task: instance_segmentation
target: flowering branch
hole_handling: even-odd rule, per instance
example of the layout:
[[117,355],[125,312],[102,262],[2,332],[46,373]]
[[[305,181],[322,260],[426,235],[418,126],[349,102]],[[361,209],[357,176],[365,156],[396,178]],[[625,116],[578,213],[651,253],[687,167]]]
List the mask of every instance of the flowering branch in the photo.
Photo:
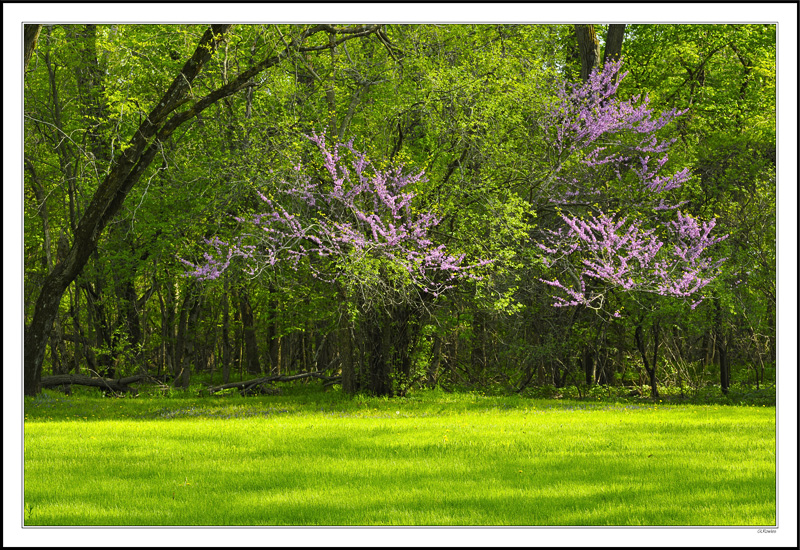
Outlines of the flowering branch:
[[[724,259],[712,261],[708,256],[711,247],[727,237],[711,237],[716,220],[702,223],[678,211],[680,205],[669,202],[669,193],[690,179],[690,170],[686,168],[671,174],[665,172],[669,148],[675,140],[660,140],[655,134],[682,113],[674,109],[655,117],[647,96],[639,103],[639,95],[625,102],[614,97],[624,74],[618,76],[619,62],[607,64],[602,71],[595,71],[585,84],[561,90],[555,113],[549,119],[551,148],[558,153],[559,164],[556,169],[550,202],[554,205],[564,226],[556,230],[545,230],[537,243],[546,266],[570,275],[574,282],[570,287],[557,277],[539,280],[556,290],[554,307],[581,305],[601,309],[607,292],[614,289],[630,292],[646,292],[682,298],[693,297],[715,278]],[[607,204],[625,204],[631,216],[607,215],[600,204],[604,199]],[[591,215],[585,212],[564,214],[562,210],[570,205],[586,206],[586,201],[594,202]],[[691,304],[693,309],[703,298]]]
[[[248,260],[251,273],[285,260],[294,270],[305,258],[328,259],[326,272],[319,268],[319,262],[308,262],[313,276],[330,282],[344,275],[353,263],[367,259],[386,260],[401,273],[407,282],[435,296],[453,285],[456,280],[465,277],[478,278],[474,270],[491,262],[487,259],[465,266],[464,255],[451,255],[443,245],[436,246],[427,235],[441,220],[432,212],[418,212],[413,208],[414,193],[407,190],[425,179],[424,172],[406,173],[401,166],[380,170],[352,146],[352,141],[327,147],[324,134],[309,137],[322,154],[325,178],[314,178],[300,165],[295,166],[296,181],[282,191],[288,200],[278,201],[259,192],[266,210],[249,218],[236,217],[249,230],[244,236],[256,243],[248,246],[217,241],[207,243],[215,248],[217,257],[205,253],[205,263],[199,266],[183,261],[194,270],[187,274],[202,279],[214,279],[228,267],[232,257],[239,256]],[[281,202],[298,206],[302,213],[290,213]]]

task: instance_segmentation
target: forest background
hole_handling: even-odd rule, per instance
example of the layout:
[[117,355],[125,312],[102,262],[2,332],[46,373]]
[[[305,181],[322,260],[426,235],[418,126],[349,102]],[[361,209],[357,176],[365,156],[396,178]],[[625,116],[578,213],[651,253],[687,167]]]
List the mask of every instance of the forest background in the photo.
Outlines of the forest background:
[[[438,328],[444,326],[451,331],[438,334],[435,331],[425,335],[429,346],[426,350],[428,355],[435,358],[434,348],[438,338],[440,349],[440,357],[459,357],[459,353],[465,354],[464,364],[468,365],[460,374],[465,385],[493,383],[498,381],[507,386],[517,388],[524,384],[546,383],[558,385],[558,379],[562,377],[562,384],[567,382],[567,378],[570,372],[574,375],[575,369],[570,370],[569,359],[564,358],[552,364],[546,364],[540,360],[538,364],[528,361],[532,358],[548,357],[554,355],[564,355],[562,350],[567,350],[566,354],[575,356],[571,359],[580,365],[582,374],[586,374],[590,371],[586,367],[590,360],[595,365],[597,357],[587,360],[584,351],[588,344],[596,341],[602,332],[598,329],[603,325],[593,325],[591,316],[587,316],[582,326],[570,336],[571,340],[562,342],[538,342],[535,350],[523,350],[513,346],[502,346],[497,343],[515,339],[508,336],[517,334],[517,342],[524,342],[528,339],[518,333],[545,315],[550,317],[546,322],[558,327],[553,333],[558,334],[567,334],[563,327],[572,326],[573,320],[566,318],[563,311],[551,307],[552,300],[548,301],[549,296],[540,295],[536,298],[537,291],[532,288],[524,288],[525,282],[531,283],[541,273],[536,271],[537,267],[533,261],[528,263],[518,258],[508,258],[505,266],[496,273],[502,281],[498,284],[498,276],[491,279],[493,287],[489,289],[471,288],[467,294],[471,297],[463,302],[453,304],[449,314],[444,315],[437,324]],[[491,227],[493,222],[500,219],[513,219],[517,213],[504,210],[501,216],[497,216],[497,211],[490,208],[499,208],[498,204],[489,205],[486,201],[480,200],[486,198],[493,189],[481,188],[484,181],[480,176],[486,162],[490,163],[494,169],[508,169],[510,174],[517,167],[509,166],[503,166],[504,159],[502,155],[498,153],[507,137],[501,139],[502,133],[492,134],[493,130],[474,128],[474,120],[469,109],[474,107],[468,103],[474,98],[478,96],[480,90],[470,88],[465,93],[457,92],[458,86],[453,84],[457,81],[459,67],[459,63],[452,63],[448,62],[434,67],[422,67],[418,69],[428,74],[435,74],[439,80],[432,89],[435,93],[447,92],[450,107],[453,111],[445,113],[435,111],[442,106],[434,107],[430,105],[414,105],[415,101],[410,101],[408,105],[395,105],[398,111],[394,113],[395,119],[382,121],[376,126],[372,136],[378,136],[383,134],[384,138],[375,137],[370,153],[373,158],[392,157],[392,153],[400,156],[404,147],[408,148],[406,161],[415,166],[426,165],[426,168],[433,167],[429,172],[435,174],[429,178],[434,183],[440,183],[456,174],[460,177],[458,188],[466,197],[450,198],[451,209],[458,210],[464,200],[471,200],[476,206],[476,210],[472,212],[459,211],[459,216],[450,215],[451,227],[451,238],[455,235],[480,235],[482,230],[484,236],[502,234],[495,242],[485,239],[478,239],[474,242],[468,242],[460,243],[461,249],[469,252],[470,246],[474,249],[486,246],[492,248],[492,256],[498,257],[508,253],[515,247],[508,244],[514,239],[513,235],[504,235],[495,227]],[[286,349],[301,350],[293,352],[295,356],[302,356],[303,345],[308,345],[308,354],[326,353],[323,345],[307,344],[299,343],[291,340],[298,338],[297,334],[304,331],[293,331],[296,327],[290,313],[298,311],[298,303],[303,303],[294,299],[298,294],[308,295],[308,289],[298,290],[294,297],[290,294],[275,298],[275,292],[270,292],[269,287],[265,288],[261,284],[249,288],[243,281],[237,281],[237,287],[231,294],[234,299],[229,304],[231,317],[238,316],[239,329],[238,344],[241,351],[241,359],[240,363],[245,372],[249,369],[251,375],[262,374],[268,372],[294,372],[291,361],[285,358],[291,357],[291,353],[287,354]],[[743,287],[730,285],[732,277],[738,277],[739,273],[727,273],[729,286],[725,290],[738,288],[738,291],[732,290],[727,293],[720,290],[730,302],[727,308],[722,310],[713,307],[714,303],[719,304],[719,300],[700,307],[710,307],[707,311],[703,322],[699,322],[694,335],[697,345],[695,350],[685,350],[689,353],[697,352],[701,349],[705,350],[709,347],[702,348],[704,330],[710,331],[724,323],[729,331],[726,337],[732,344],[739,362],[734,363],[734,377],[737,373],[737,369],[751,369],[753,360],[757,360],[762,357],[767,359],[767,364],[780,356],[780,345],[776,350],[774,341],[775,335],[783,330],[780,321],[777,327],[773,327],[773,336],[766,338],[762,355],[758,355],[755,345],[745,348],[741,340],[735,337],[736,331],[749,329],[741,322],[741,316],[737,320],[737,312],[741,313],[743,304],[746,311],[758,310],[765,325],[756,327],[759,334],[769,333],[769,313],[764,314],[764,308],[768,309],[761,297],[756,297],[752,285]],[[749,133],[744,145],[730,140],[728,135],[720,134],[720,128],[709,130],[719,118],[719,114],[699,111],[701,114],[694,116],[694,122],[701,129],[705,124],[709,141],[703,151],[705,164],[695,165],[705,167],[711,176],[722,178],[717,182],[722,188],[718,191],[724,195],[707,198],[698,212],[705,215],[723,217],[727,214],[723,211],[726,205],[733,203],[740,205],[747,201],[736,202],[728,199],[738,196],[741,200],[742,194],[747,194],[747,190],[736,189],[732,186],[728,188],[724,177],[719,176],[720,163],[724,164],[726,160],[716,154],[725,147],[735,148],[741,144],[744,150],[750,151],[751,138]],[[122,321],[129,318],[126,312],[121,309],[126,300],[122,298],[114,302],[104,314],[107,320],[107,326],[103,329],[100,315],[96,317],[97,322],[90,335],[86,335],[84,360],[88,360],[93,352],[95,363],[98,367],[107,368],[117,366],[110,364],[102,365],[104,355],[113,357],[114,353],[103,353],[103,351],[112,352],[115,345],[121,350],[125,349],[126,357],[131,357],[131,348],[126,345],[130,343],[129,333],[127,339],[114,341],[114,334],[123,334],[117,329],[126,323]],[[344,108],[335,108],[334,112],[339,113],[340,119],[345,119],[352,113],[348,107],[362,101],[362,95],[369,97],[369,88],[381,85],[357,80],[363,76],[358,71],[358,67],[350,66],[342,66],[339,74],[355,75],[355,84],[347,84],[351,87],[339,90],[335,87],[336,79],[333,80],[333,99],[342,98]],[[333,66],[322,69],[312,66],[305,66],[304,78],[309,79],[306,83],[311,90],[316,82],[321,86],[320,91],[326,92],[315,96],[311,93],[302,99],[308,104],[310,114],[306,117],[310,120],[315,120],[319,118],[318,113],[325,113],[331,99],[330,87],[325,88],[324,77],[318,73],[326,71],[332,76],[336,74],[337,68]],[[196,318],[200,318],[202,313],[201,308],[217,308],[216,313],[220,320],[224,312],[224,306],[220,297],[231,291],[223,287],[214,290],[218,293],[216,307],[212,301],[205,300],[205,304],[199,300],[195,301],[191,300],[182,304],[178,303],[181,298],[185,298],[191,294],[180,288],[172,298],[173,306],[177,319],[176,328],[176,337],[179,329],[181,314],[188,319],[192,312],[193,306],[197,303],[195,312]],[[248,309],[255,310],[262,317],[252,320],[254,331],[275,331],[262,340],[264,348],[258,355],[261,359],[261,363],[257,366],[248,363],[246,336],[247,313]],[[560,65],[557,69],[565,72],[572,71],[575,79],[579,78],[579,61],[570,67],[568,63],[570,53],[568,52],[571,42],[569,34],[570,26],[565,25],[556,29],[550,34],[551,44],[559,44],[560,51],[566,56],[553,66]],[[682,85],[675,88],[687,93],[694,88],[699,90],[698,86],[713,89],[715,93],[724,87],[724,83],[729,81],[721,77],[715,81],[711,77],[707,80],[693,82],[692,78],[707,78],[707,76],[698,76],[696,69],[703,63],[702,58],[695,58],[700,64],[693,67],[682,66],[678,72],[686,72],[680,77],[686,80],[686,88]],[[205,235],[203,232],[209,222],[214,221],[208,211],[216,209],[207,205],[198,212],[186,212],[187,218],[196,217],[204,223],[193,225],[193,229],[198,234],[174,236],[175,237],[163,242],[172,243],[180,242],[187,243],[196,243]],[[632,334],[635,329],[634,324],[624,325],[620,330],[619,340],[605,348],[617,352],[621,349],[635,360],[637,352]],[[159,291],[167,292],[166,287],[171,285],[164,285],[160,288],[155,288],[148,282],[156,280],[152,272],[143,277],[134,281],[134,291],[143,297],[146,293],[151,292],[149,298],[156,296]],[[654,89],[644,88],[645,84],[641,82],[637,84],[652,93],[657,112],[670,107],[678,103],[669,104],[668,100],[676,102],[680,99],[682,94],[678,94],[670,98],[659,96],[654,83],[659,81],[656,71],[651,77]],[[486,117],[483,122],[497,121],[509,116],[507,106],[496,104],[503,102],[498,100],[494,104],[490,102],[485,105],[479,105],[480,109],[485,109]],[[97,292],[97,283],[103,279],[102,269],[98,269],[93,280],[88,281],[89,288],[84,290],[86,302],[83,306],[86,310],[84,321],[89,327],[88,318],[92,307],[89,303],[92,294]],[[773,216],[777,211],[779,222],[784,223],[781,219],[781,207],[785,204],[795,204],[791,193],[796,193],[796,189],[786,190],[779,189],[777,193],[781,195],[777,200],[777,204],[773,202],[772,210]],[[234,167],[226,166],[221,157],[215,163],[213,172],[218,174],[223,173],[230,175],[241,169],[258,171],[258,165]],[[796,212],[788,214],[789,230],[779,234],[778,241],[782,249],[783,241],[792,245],[791,239],[796,232],[790,228],[796,228]],[[248,111],[248,103],[255,100],[247,99],[248,95],[243,92],[231,97],[232,104],[228,108],[241,110],[243,115]],[[698,162],[698,148],[686,146],[678,155],[677,162]],[[173,351],[172,364],[167,360],[164,345],[160,343],[162,363],[159,374],[176,373],[174,363],[176,359]],[[514,299],[520,289],[523,285],[522,293],[526,293],[530,302],[528,306],[528,313],[532,317],[525,318],[524,309],[517,306]],[[476,61],[472,57],[476,52],[456,48],[456,50],[444,52],[449,55],[464,56],[459,59],[466,59],[468,65]],[[781,284],[782,296],[788,296],[795,286],[796,276],[792,268],[787,276],[791,278],[789,286],[784,286],[780,276],[777,281]],[[181,267],[177,262],[169,270],[173,280],[173,285],[177,281],[179,286],[192,284],[185,279],[178,278]],[[511,82],[511,86],[519,93],[521,97],[525,97],[526,86],[535,88],[542,83],[522,82]],[[369,126],[369,121],[366,117],[361,121],[356,114],[357,109],[353,109],[353,116],[347,121],[349,125],[357,126],[359,124]],[[390,62],[391,48],[384,48],[376,47],[368,55],[377,55],[390,56],[385,58],[386,63]],[[762,130],[755,132],[757,142],[764,147],[769,148],[769,140],[775,137],[765,136]],[[431,153],[421,145],[415,153],[413,145],[415,138],[420,144],[430,139],[435,144]],[[748,160],[741,165],[730,167],[726,165],[721,171],[756,168],[755,164]],[[738,231],[743,231],[741,227],[735,227],[734,221],[737,217],[729,211],[727,219],[729,223],[725,228],[726,233],[732,228]],[[500,201],[504,206],[517,204],[516,202],[520,192],[516,191],[506,197],[508,200]],[[434,372],[447,372],[458,373],[459,365],[439,365],[440,369]],[[515,279],[509,273],[521,266],[528,271],[524,277]],[[181,199],[185,205],[188,199],[202,193],[185,187],[181,192],[186,193],[186,198]],[[203,180],[203,175],[191,174],[187,173],[181,175],[181,181]],[[492,86],[488,79],[482,78],[473,80],[471,86]],[[698,55],[698,52],[679,52],[669,59],[674,62],[682,56]],[[763,280],[768,283],[771,279],[775,282],[776,271],[762,273]],[[793,244],[786,252],[790,265],[796,265],[792,255],[796,248]],[[763,232],[756,231],[745,235],[738,233],[744,239],[765,236]],[[197,357],[199,348],[204,348],[199,338],[192,347],[191,352]],[[630,52],[626,51],[626,46],[634,47],[635,42],[629,41],[623,44],[623,55],[632,55],[635,50]],[[438,150],[440,157],[433,162],[428,158],[420,155],[422,150],[435,157]],[[746,98],[747,88],[741,85],[735,92],[742,98]],[[160,223],[175,223],[174,214],[181,214],[174,211]],[[770,208],[759,208],[752,205],[756,214],[769,214]],[[380,104],[371,108],[386,115],[390,111]],[[186,41],[189,54],[198,40],[196,35],[193,40]],[[606,29],[602,26],[597,26],[597,35],[602,40],[605,36]],[[737,112],[730,112],[723,115],[735,124]],[[640,46],[647,43],[647,34],[643,28],[640,37]],[[108,250],[122,250],[118,243],[108,242]],[[745,72],[748,66],[745,56],[738,59]],[[67,353],[65,357],[77,357],[75,352],[80,346],[74,344],[72,353]],[[64,310],[65,320],[69,320],[69,305],[65,301]],[[634,72],[633,77],[629,76],[628,80],[635,80],[636,67],[629,65],[625,68]],[[216,354],[221,356],[223,352],[221,345],[212,346]],[[489,67],[495,60],[478,59],[476,64],[487,63]],[[265,135],[261,138],[261,144],[277,138]],[[57,240],[53,241],[52,245],[54,257],[58,254]],[[206,329],[206,334],[212,334],[215,329],[212,322]],[[683,312],[676,310],[670,310],[666,314],[681,316]],[[468,345],[460,351],[453,350],[453,345],[458,347],[459,343]],[[53,215],[60,215],[65,221],[69,217],[68,209],[62,213]],[[424,371],[426,378],[430,371],[430,361],[427,361]],[[515,321],[508,325],[507,320],[518,318],[521,310],[523,316],[519,321]],[[325,305],[322,300],[322,308],[316,307],[311,309],[324,313]],[[720,104],[724,102],[717,98],[706,105]],[[246,155],[238,155],[237,160],[247,163]],[[355,48],[354,43],[346,45],[350,49],[349,54],[353,54]],[[460,144],[467,144],[462,150],[455,151],[454,147]],[[4,216],[4,223],[8,224],[14,217]],[[600,380],[587,378],[587,383],[590,385]],[[454,35],[455,42],[459,43],[464,37]],[[185,170],[192,171],[191,163],[187,161]],[[410,380],[393,381],[393,383],[401,384],[410,382]],[[160,315],[165,311],[160,308],[152,315]],[[511,37],[507,37],[510,49],[514,43]],[[489,358],[492,354],[501,360],[495,362]],[[791,323],[795,318],[795,314],[791,314],[787,322]],[[247,196],[247,189],[241,189],[242,197]],[[529,150],[529,154],[534,158],[537,151]],[[10,387],[19,388],[19,385],[7,384],[6,389]],[[325,55],[319,56],[324,68]],[[442,346],[447,350],[450,345],[450,351],[445,353],[441,352]],[[323,325],[325,315],[321,315],[322,319],[316,320]],[[767,225],[775,222],[767,219],[763,222]],[[682,340],[683,336],[676,336],[674,342]],[[108,294],[111,298],[116,292],[109,290]],[[35,197],[26,196],[25,200],[35,200]],[[343,127],[344,120],[337,120],[338,124]],[[518,136],[519,142],[524,142],[524,136]],[[789,181],[796,181],[796,176],[790,176]],[[231,321],[232,326],[238,321],[234,317]],[[730,63],[735,64],[737,60],[731,57]],[[220,110],[218,116],[224,116],[224,110]],[[597,373],[597,369],[591,369],[593,376]],[[535,149],[535,143],[526,145]],[[206,155],[207,159],[213,160],[212,155]],[[56,350],[54,357],[59,357],[59,351]],[[794,116],[789,116],[786,120],[794,120]],[[746,244],[741,248],[748,249],[750,245]],[[695,75],[687,79],[685,75],[691,74]],[[753,97],[753,101],[757,101],[757,93]],[[292,146],[299,147],[296,142],[292,142]],[[23,204],[22,198],[15,204]],[[745,215],[744,219],[749,219],[753,216]],[[473,252],[473,256],[477,257],[481,254]],[[769,338],[773,338],[771,350]],[[79,317],[78,325],[84,324]],[[420,108],[431,110],[419,112]],[[256,308],[252,308],[252,303],[258,304]],[[436,121],[437,125],[431,124],[432,119]],[[142,196],[137,198],[136,203],[140,202]],[[264,361],[271,362],[269,366],[265,365]],[[776,250],[772,249],[769,253],[775,254]],[[281,345],[271,343],[283,341]],[[229,144],[237,141],[228,139]],[[309,127],[306,131],[318,129]],[[57,256],[50,261],[57,262]],[[9,294],[4,288],[4,292],[8,298]],[[787,303],[794,303],[794,300],[787,300]],[[608,338],[607,331],[602,338]],[[638,90],[628,90],[629,94]],[[324,297],[324,289],[319,295]],[[784,201],[784,191],[786,198],[791,200]],[[521,218],[520,223],[524,224],[525,220]],[[635,371],[632,366],[629,374]],[[779,106],[784,107],[782,99]],[[25,212],[28,216],[27,202]],[[685,35],[682,40],[677,42],[685,42]],[[725,66],[721,66],[720,70],[725,70]],[[785,119],[781,116],[781,125]],[[240,130],[246,130],[245,124]],[[215,137],[224,137],[220,133]],[[124,243],[125,233],[121,237]],[[80,310],[80,301],[76,304]],[[546,331],[534,331],[542,334]],[[371,335],[365,335],[367,341]],[[246,302],[251,302],[249,309]],[[359,131],[353,135],[360,136]],[[435,162],[439,163],[437,171]],[[125,262],[123,257],[118,261]],[[447,44],[447,40],[439,44]],[[590,346],[594,350],[598,349],[594,346]],[[6,162],[6,168],[11,163]],[[14,233],[6,232],[8,236]],[[237,337],[232,334],[232,340]],[[602,361],[608,361],[607,356]],[[513,229],[514,223],[509,224]],[[479,75],[485,77],[487,73]],[[279,318],[279,322],[272,322]],[[52,363],[48,368],[52,370]],[[297,62],[304,63],[303,59]],[[223,342],[220,336],[219,343]],[[738,106],[743,104],[735,102]],[[186,230],[181,228],[178,232]],[[767,141],[762,143],[757,140]],[[7,206],[10,201],[5,201]],[[779,167],[780,171],[785,167]],[[680,319],[688,319],[687,316]],[[497,336],[502,332],[503,336]],[[627,340],[627,344],[621,344]],[[742,242],[751,243],[746,240]],[[231,199],[224,199],[226,202]],[[422,353],[417,349],[418,354]],[[496,115],[501,112],[501,116]],[[94,348],[92,352],[88,350]],[[421,124],[424,128],[420,129]],[[283,288],[282,283],[279,287]],[[780,384],[778,390],[780,392]]]

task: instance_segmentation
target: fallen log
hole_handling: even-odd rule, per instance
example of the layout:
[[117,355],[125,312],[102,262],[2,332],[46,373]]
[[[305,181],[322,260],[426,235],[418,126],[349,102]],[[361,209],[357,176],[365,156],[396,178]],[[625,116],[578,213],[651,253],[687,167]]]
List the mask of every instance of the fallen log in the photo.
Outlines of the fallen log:
[[59,386],[74,385],[97,387],[106,390],[122,393],[127,393],[138,394],[138,390],[129,386],[129,384],[135,383],[148,377],[142,374],[116,379],[112,379],[97,377],[94,378],[81,375],[62,374],[43,377],[40,384],[44,388],[50,388]]
[[324,380],[330,380],[337,377],[328,376],[320,372],[316,371],[314,372],[307,372],[294,375],[276,375],[253,379],[240,382],[235,382],[213,387],[207,388],[208,393],[212,394],[222,390],[235,388],[240,390],[244,394],[256,386],[272,382],[286,382],[306,378],[318,378]]

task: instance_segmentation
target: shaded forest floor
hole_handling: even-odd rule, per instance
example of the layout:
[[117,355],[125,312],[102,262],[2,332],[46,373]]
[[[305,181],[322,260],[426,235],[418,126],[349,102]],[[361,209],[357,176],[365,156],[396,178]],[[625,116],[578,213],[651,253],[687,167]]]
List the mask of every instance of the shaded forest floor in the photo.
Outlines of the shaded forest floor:
[[[534,400],[549,407],[568,410],[576,408],[611,408],[639,405],[646,407],[670,404],[774,407],[776,403],[776,387],[774,383],[756,385],[740,383],[732,384],[727,394],[723,394],[717,384],[695,389],[664,386],[659,388],[659,399],[650,398],[650,387],[608,386],[577,387],[572,385],[559,388],[551,385],[529,387],[518,393],[488,389],[479,391],[455,388],[411,391],[405,396],[387,397],[355,396],[351,398],[343,395],[339,386],[324,389],[317,380],[269,385],[271,395],[241,397],[235,388],[208,395],[205,389],[219,382],[201,374],[187,390],[166,386],[140,385],[138,396],[118,395],[105,398],[99,388],[71,386],[69,396],[58,390],[45,390],[35,398],[25,398],[25,418],[31,420],[51,418],[53,409],[76,410],[70,417],[87,413],[113,419],[118,411],[124,410],[126,415],[139,414],[146,417],[160,411],[191,409],[196,410],[259,410],[266,403],[295,412],[316,412],[333,411],[357,413],[367,407],[392,409],[395,405],[424,413],[430,407],[438,411],[443,406],[468,410],[501,409],[528,409]],[[125,407],[119,405],[120,398],[125,401]]]

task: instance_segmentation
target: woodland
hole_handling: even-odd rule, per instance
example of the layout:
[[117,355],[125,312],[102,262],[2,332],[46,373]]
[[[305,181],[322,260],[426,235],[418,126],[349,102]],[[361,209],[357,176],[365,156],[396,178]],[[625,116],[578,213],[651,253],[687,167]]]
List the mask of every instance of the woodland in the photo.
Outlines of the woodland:
[[522,24],[256,25],[54,25],[25,25],[24,92],[24,394],[84,384],[119,393],[136,393],[135,384],[152,381],[182,389],[209,379],[207,390],[265,391],[270,381],[317,380],[348,395],[399,396],[420,387],[521,393],[545,389],[611,387],[656,398],[665,391],[690,392],[715,385],[724,394],[737,384],[758,388],[776,381],[776,25],[530,25]]

